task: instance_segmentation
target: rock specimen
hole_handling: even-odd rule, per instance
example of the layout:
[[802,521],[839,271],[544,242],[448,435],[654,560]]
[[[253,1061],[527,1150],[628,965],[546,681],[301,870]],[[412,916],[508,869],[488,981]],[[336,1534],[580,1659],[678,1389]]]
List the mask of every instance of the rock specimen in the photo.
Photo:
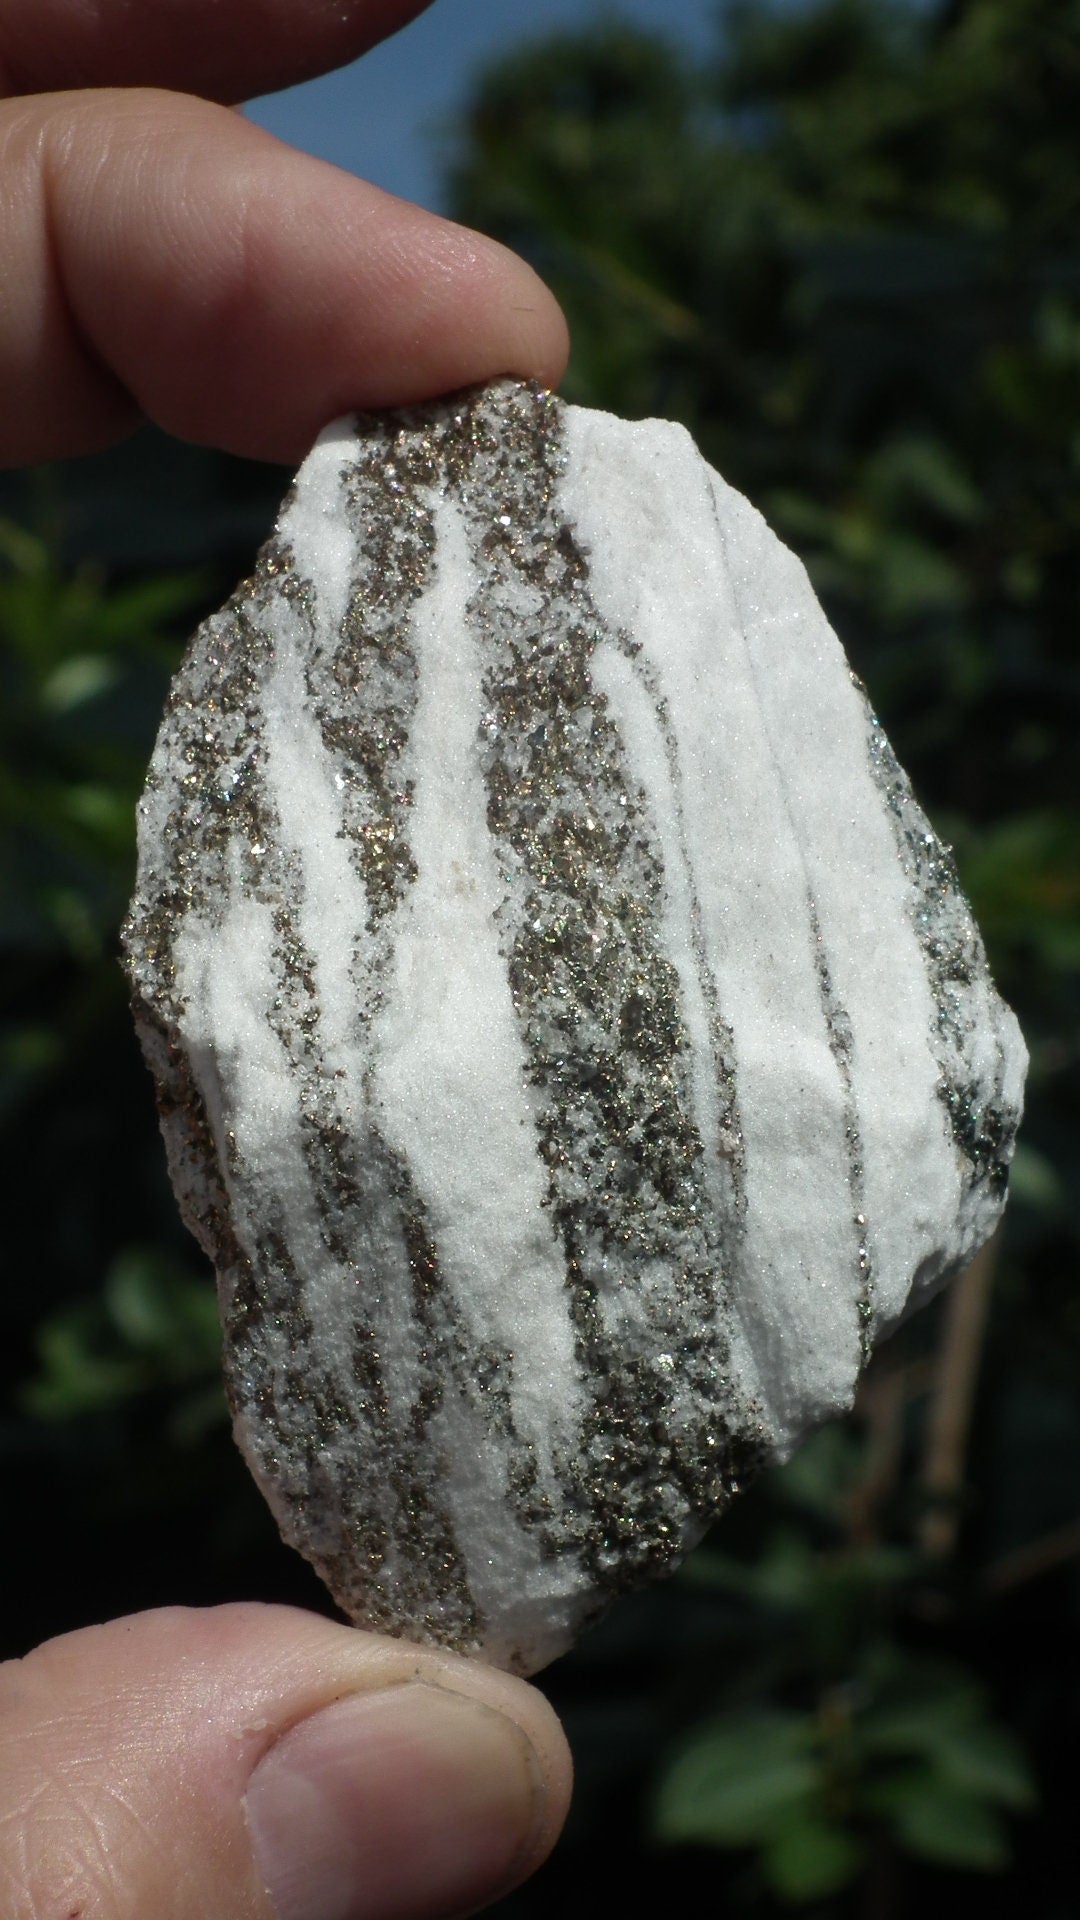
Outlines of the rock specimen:
[[1026,1058],[1015,1020],[996,995],[948,853],[923,815],[795,559],[670,423],[625,423],[510,382],[424,410],[332,425],[303,465],[253,579],[197,633],[172,690],[141,808],[138,888],[124,939],[142,1043],[157,1079],[171,1171],[186,1217],[217,1266],[236,1436],[281,1525],[354,1619],[532,1672],[564,1649],[616,1591],[669,1567],[765,1460],[785,1457],[808,1427],[847,1405],[869,1346],[985,1239],[1002,1206]]

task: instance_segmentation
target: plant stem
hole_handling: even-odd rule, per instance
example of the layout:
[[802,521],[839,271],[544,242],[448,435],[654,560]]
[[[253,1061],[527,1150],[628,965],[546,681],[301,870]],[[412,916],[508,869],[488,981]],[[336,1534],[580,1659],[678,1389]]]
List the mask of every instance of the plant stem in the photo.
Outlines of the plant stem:
[[999,1237],[997,1232],[952,1285],[939,1355],[936,1381],[929,1406],[922,1478],[928,1504],[919,1528],[919,1544],[928,1558],[943,1559],[953,1552],[958,1534],[966,1452]]

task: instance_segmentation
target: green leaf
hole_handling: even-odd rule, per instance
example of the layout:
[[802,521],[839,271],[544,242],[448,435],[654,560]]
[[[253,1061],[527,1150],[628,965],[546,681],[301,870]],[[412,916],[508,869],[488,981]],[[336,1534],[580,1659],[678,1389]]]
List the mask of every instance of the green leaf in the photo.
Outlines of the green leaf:
[[814,1750],[814,1727],[808,1716],[763,1711],[719,1717],[692,1737],[668,1768],[654,1803],[653,1828],[659,1839],[671,1843],[690,1842],[728,1847],[745,1846],[773,1836],[793,1808],[809,1800],[821,1786],[821,1767]]
[[772,1474],[772,1484],[785,1501],[800,1511],[833,1523],[840,1517],[848,1490],[857,1477],[862,1465],[862,1450],[849,1425],[836,1420],[823,1427],[797,1451],[792,1459]]
[[50,886],[43,889],[40,903],[57,934],[74,959],[88,967],[101,960],[103,952],[103,938],[90,906],[74,887]]
[[1010,1172],[1009,1188],[1012,1205],[1021,1204],[1043,1213],[1059,1213],[1065,1200],[1064,1182],[1061,1173],[1046,1156],[1026,1142],[1020,1141],[1016,1146]]
[[865,1848],[857,1838],[815,1810],[799,1807],[778,1825],[763,1851],[762,1868],[766,1881],[781,1898],[793,1904],[818,1900],[841,1890],[858,1875],[865,1856]]
[[84,782],[67,788],[63,802],[65,812],[72,821],[94,835],[123,844],[133,837],[134,831],[130,803],[127,795],[97,782]]
[[80,1303],[57,1314],[38,1331],[39,1372],[19,1396],[29,1412],[47,1420],[63,1420],[78,1414],[107,1408],[137,1392],[145,1383],[145,1368],[139,1359],[110,1347],[104,1334],[98,1302]]
[[220,1337],[213,1284],[193,1276],[167,1254],[136,1248],[122,1254],[111,1268],[100,1295],[65,1308],[44,1322],[38,1333],[39,1371],[23,1390],[21,1400],[29,1411],[43,1418],[62,1419],[114,1406],[150,1391],[190,1386],[196,1397],[175,1408],[179,1437],[187,1443],[220,1417]]
[[208,1280],[196,1279],[153,1250],[132,1249],[118,1257],[105,1281],[104,1298],[111,1319],[122,1339],[133,1349],[152,1355],[174,1376],[186,1376],[201,1370],[216,1371],[219,1362],[220,1332],[213,1286]]
[[121,669],[116,661],[103,654],[78,654],[69,657],[56,666],[43,682],[40,691],[41,703],[47,711],[57,714],[69,713],[87,704],[117,683]]
[[795,1609],[805,1606],[812,1593],[817,1577],[817,1556],[811,1546],[789,1527],[778,1528],[760,1558],[751,1563],[733,1558],[711,1547],[691,1556],[686,1565],[685,1576],[695,1584],[751,1600],[760,1606]]
[[161,628],[170,626],[179,615],[187,615],[206,587],[205,575],[195,570],[190,572],[158,574],[113,591],[103,598],[103,625],[106,639],[111,644],[144,642]]
[[0,558],[21,575],[32,577],[45,573],[48,566],[48,553],[44,542],[25,529],[5,517],[0,516]]
[[26,1025],[0,1038],[0,1072],[30,1076],[47,1072],[63,1055],[63,1042],[61,1036],[54,1028],[37,1025]]
[[1005,1729],[991,1724],[981,1723],[953,1728],[938,1745],[935,1754],[936,1762],[957,1788],[1017,1811],[1033,1807],[1037,1797],[1033,1776],[1019,1745]]
[[952,1686],[937,1693],[915,1692],[910,1699],[869,1709],[860,1717],[860,1737],[865,1750],[872,1754],[897,1755],[935,1753],[943,1742],[970,1723],[981,1710],[981,1696],[974,1687]]
[[883,1818],[902,1847],[913,1855],[953,1867],[982,1872],[998,1872],[1008,1864],[1010,1855],[1006,1831],[999,1813],[979,1794],[962,1791],[945,1777],[928,1768],[897,1775],[872,1787],[863,1798],[867,1809]]

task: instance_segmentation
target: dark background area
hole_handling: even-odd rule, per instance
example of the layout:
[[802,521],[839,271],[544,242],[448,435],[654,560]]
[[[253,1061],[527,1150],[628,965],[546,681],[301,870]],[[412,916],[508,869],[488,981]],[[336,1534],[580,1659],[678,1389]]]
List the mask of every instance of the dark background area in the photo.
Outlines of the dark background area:
[[[953,843],[1003,991],[1018,1012],[1033,1060],[1006,1228],[966,1277],[878,1353],[851,1419],[828,1428],[751,1492],[671,1583],[627,1601],[542,1683],[567,1721],[579,1766],[579,1795],[566,1840],[539,1881],[506,1903],[507,1914],[585,1913],[602,1900],[755,1915],[935,1916],[974,1896],[984,1915],[1063,1920],[1077,1911],[1076,1731],[1080,1521],[1080,1289],[1077,1282],[1080,825],[1076,800],[1080,558],[1080,9],[1064,0],[976,0],[949,6],[810,0],[796,8],[724,7],[713,61],[690,70],[672,43],[611,27],[537,46],[479,76],[449,182],[457,213],[527,253],[565,301],[576,344],[566,397],[622,413],[677,416],[802,556],[933,820]],[[250,566],[288,476],[172,443],[148,430],[120,450],[0,483],[0,1060],[6,1325],[0,1446],[6,1514],[0,1653],[119,1611],[256,1596],[330,1609],[316,1578],[281,1543],[229,1439],[210,1277],[178,1221],[115,956],[133,868],[133,811],[167,682],[185,635]]]

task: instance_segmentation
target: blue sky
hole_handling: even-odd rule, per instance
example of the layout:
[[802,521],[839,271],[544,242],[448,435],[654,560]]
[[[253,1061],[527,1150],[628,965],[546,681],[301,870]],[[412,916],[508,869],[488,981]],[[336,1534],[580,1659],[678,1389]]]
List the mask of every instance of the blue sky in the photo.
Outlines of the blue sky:
[[437,0],[427,13],[354,65],[297,88],[257,100],[248,110],[251,117],[283,139],[357,173],[391,191],[438,209],[438,135],[468,94],[470,79],[483,62],[544,34],[612,15],[675,34],[691,50],[711,44],[718,0],[624,0],[605,5],[603,0]]

